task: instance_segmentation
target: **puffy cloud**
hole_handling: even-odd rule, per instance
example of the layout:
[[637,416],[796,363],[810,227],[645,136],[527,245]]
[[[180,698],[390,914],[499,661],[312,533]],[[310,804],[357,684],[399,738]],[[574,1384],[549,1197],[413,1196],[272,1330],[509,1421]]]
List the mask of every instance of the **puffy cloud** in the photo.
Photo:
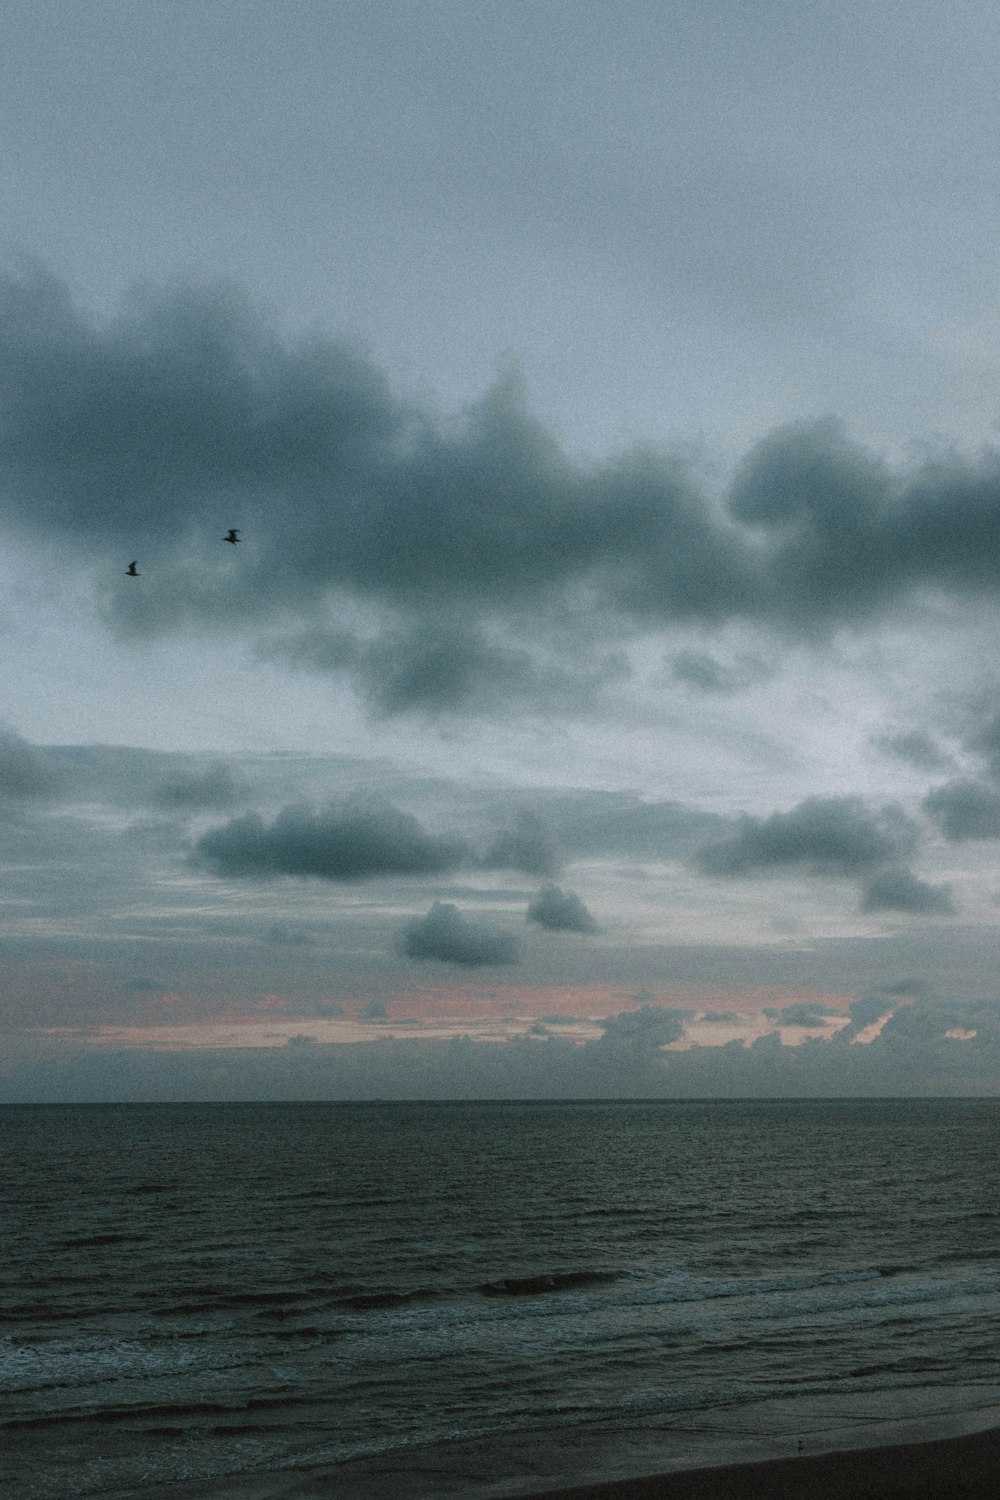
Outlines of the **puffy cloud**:
[[904,867],[894,866],[877,872],[866,882],[862,895],[861,908],[863,912],[896,911],[924,914],[936,913],[949,914],[955,910],[949,888],[929,884],[920,880]]
[[467,967],[503,965],[515,962],[518,957],[518,943],[510,933],[474,922],[464,916],[454,904],[437,901],[424,918],[414,920],[404,928],[402,947],[406,956],[417,959],[433,959]]
[[912,852],[917,839],[916,827],[901,809],[890,805],[875,812],[857,798],[809,798],[787,813],[778,812],[765,819],[743,815],[733,836],[706,845],[698,852],[698,863],[706,874],[733,877],[748,875],[756,871],[804,865],[816,874],[854,874]]
[[527,919],[551,931],[569,931],[581,933],[590,933],[597,930],[597,924],[580,898],[572,892],[565,892],[555,885],[549,885],[539,892],[530,903],[527,912]]
[[428,835],[413,816],[389,807],[349,810],[327,809],[316,813],[304,805],[291,805],[282,810],[269,826],[256,814],[248,814],[203,835],[196,844],[196,859],[220,875],[245,877],[306,876],[333,881],[352,881],[382,876],[439,874],[455,868],[466,852],[461,841]]
[[1000,793],[986,783],[968,778],[958,778],[930,791],[924,800],[923,806],[932,819],[937,823],[945,837],[953,841],[1000,838]]

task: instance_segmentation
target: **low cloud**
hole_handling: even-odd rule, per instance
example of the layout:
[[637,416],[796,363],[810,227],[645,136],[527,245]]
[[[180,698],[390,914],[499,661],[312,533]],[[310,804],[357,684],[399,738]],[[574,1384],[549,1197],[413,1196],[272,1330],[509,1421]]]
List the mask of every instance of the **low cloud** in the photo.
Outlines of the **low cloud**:
[[266,942],[280,947],[293,948],[311,947],[315,945],[316,939],[308,929],[298,924],[276,921],[269,925],[264,935]]
[[653,1005],[644,1005],[638,1009],[621,1013],[604,1021],[601,1039],[586,1045],[604,1055],[610,1055],[620,1062],[628,1059],[647,1058],[662,1061],[659,1056],[661,1048],[682,1038],[685,1021],[691,1018],[691,1012],[671,1009]]
[[542,889],[530,903],[527,912],[527,919],[551,931],[567,931],[581,933],[591,933],[597,931],[597,924],[580,898],[573,893],[564,891],[557,886],[551,885]]
[[946,886],[935,886],[922,881],[904,867],[890,867],[875,874],[866,883],[862,893],[861,908],[863,912],[895,911],[919,914],[951,914],[955,910],[950,891]]
[[288,875],[335,881],[352,881],[387,876],[440,874],[454,869],[467,853],[461,841],[427,834],[413,816],[389,807],[355,810],[328,809],[317,812],[302,804],[286,807],[269,826],[257,814],[248,814],[202,836],[196,844],[196,859],[220,876],[265,878]]
[[49,798],[57,791],[58,777],[44,753],[13,732],[0,730],[0,797],[14,801]]
[[745,657],[729,662],[721,661],[707,652],[688,649],[675,653],[671,660],[671,671],[674,679],[707,695],[731,696],[764,679],[770,674],[767,666],[758,658]]
[[516,815],[512,822],[493,837],[483,858],[483,866],[487,869],[507,869],[538,876],[549,876],[557,873],[561,863],[556,839],[547,823],[530,812],[523,811]]
[[926,732],[919,730],[911,730],[884,734],[875,738],[874,743],[882,751],[920,771],[933,772],[949,768],[953,765],[953,758]]
[[743,815],[733,836],[705,845],[696,856],[703,872],[712,876],[738,877],[764,871],[804,866],[813,874],[852,875],[911,853],[918,838],[917,828],[901,809],[891,806],[874,811],[856,798],[809,798],[787,813],[776,812],[766,819]]
[[402,947],[406,956],[416,959],[433,959],[466,967],[505,965],[517,962],[519,947],[516,939],[507,932],[475,922],[465,917],[453,903],[435,902],[427,915],[408,924],[403,932]]
[[947,839],[956,841],[1000,838],[1000,793],[984,782],[966,778],[958,778],[932,790],[924,800],[923,806]]
[[202,771],[179,775],[163,783],[155,792],[155,800],[162,807],[173,811],[190,812],[227,809],[245,799],[246,793],[242,780],[227,765],[219,763]]
[[776,1018],[782,1026],[813,1027],[822,1027],[831,1016],[840,1017],[840,1012],[832,1011],[826,1006],[811,1003],[803,1004],[799,1003],[780,1008]]

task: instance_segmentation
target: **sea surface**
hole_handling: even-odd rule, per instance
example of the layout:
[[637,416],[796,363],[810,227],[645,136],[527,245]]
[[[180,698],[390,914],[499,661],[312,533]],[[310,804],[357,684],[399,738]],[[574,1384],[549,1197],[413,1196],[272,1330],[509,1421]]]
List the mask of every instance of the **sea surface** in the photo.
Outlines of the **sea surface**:
[[[425,1473],[442,1457],[435,1493],[472,1495],[508,1478],[525,1486],[621,1471],[820,1447],[830,1433],[910,1422],[911,1432],[1000,1402],[1000,1100],[965,1100],[0,1106],[0,1491],[11,1500],[65,1500],[194,1479],[339,1465],[345,1495],[364,1496],[367,1475]],[[457,1474],[442,1460],[457,1451],[479,1455],[479,1469]]]

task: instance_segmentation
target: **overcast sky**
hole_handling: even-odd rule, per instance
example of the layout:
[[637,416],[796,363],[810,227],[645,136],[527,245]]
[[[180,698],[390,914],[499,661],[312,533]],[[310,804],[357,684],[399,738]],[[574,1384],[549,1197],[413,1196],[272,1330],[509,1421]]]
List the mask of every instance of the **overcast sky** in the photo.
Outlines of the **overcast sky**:
[[1000,1092],[997,960],[1000,817],[1000,266],[999,11],[985,0],[645,3],[635,0],[118,3],[8,0],[0,20],[0,202],[4,203],[0,327],[0,826],[0,1099]]

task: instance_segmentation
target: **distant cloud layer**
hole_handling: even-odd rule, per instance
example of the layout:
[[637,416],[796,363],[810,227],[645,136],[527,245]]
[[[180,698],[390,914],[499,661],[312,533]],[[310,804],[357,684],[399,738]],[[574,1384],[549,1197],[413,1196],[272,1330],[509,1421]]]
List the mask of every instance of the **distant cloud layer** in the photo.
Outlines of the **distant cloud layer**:
[[[519,379],[509,375],[452,422],[395,395],[374,365],[328,339],[287,342],[234,290],[190,288],[136,296],[117,319],[98,327],[81,314],[56,278],[37,270],[0,285],[0,383],[5,411],[0,484],[9,524],[25,536],[41,535],[93,570],[107,621],[131,636],[197,625],[251,632],[262,650],[311,670],[345,673],[379,712],[494,712],[505,702],[548,711],[582,709],[629,668],[620,649],[629,639],[671,623],[756,622],[807,636],[892,610],[931,588],[968,599],[995,597],[1000,587],[1000,459],[990,450],[974,462],[953,457],[896,469],[854,443],[830,420],[794,423],[771,434],[745,457],[722,506],[708,498],[685,460],[639,447],[599,463],[572,460],[528,410]],[[707,693],[732,693],[745,677],[703,652],[675,657],[676,676]],[[241,526],[241,549],[218,547],[220,524]],[[898,752],[927,763],[928,749],[914,740]],[[141,558],[139,581],[120,576],[133,556]]]

